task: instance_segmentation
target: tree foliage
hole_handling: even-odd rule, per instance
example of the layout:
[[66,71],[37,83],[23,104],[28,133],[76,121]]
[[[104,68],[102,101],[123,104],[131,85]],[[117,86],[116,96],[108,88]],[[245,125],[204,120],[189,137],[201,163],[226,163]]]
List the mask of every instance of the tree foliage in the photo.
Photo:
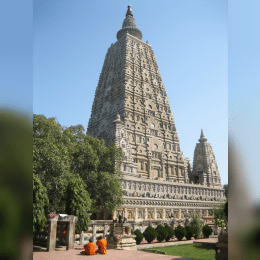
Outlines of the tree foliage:
[[144,236],[146,241],[149,243],[150,243],[157,237],[158,233],[156,230],[149,225],[143,233]]
[[185,228],[180,225],[178,225],[178,226],[175,230],[175,235],[178,240],[181,241],[183,238],[184,237],[187,235],[187,232]]
[[228,200],[228,184],[224,184],[226,185],[223,185],[223,187],[225,190],[225,195]]
[[227,201],[224,206],[224,213],[227,219],[228,222],[228,201]]
[[92,201],[93,199],[92,210],[94,212],[100,211],[105,207],[109,213],[112,213],[118,206],[123,204],[124,202],[122,198],[123,194],[122,186],[121,182],[123,178],[122,173],[119,171],[117,166],[121,164],[124,155],[121,148],[117,148],[115,143],[106,148],[104,141],[92,136],[83,134],[84,128],[80,125],[77,126],[65,129],[64,134],[73,140],[72,144],[68,144],[71,160],[71,171],[79,174],[87,185]]
[[213,230],[209,225],[205,225],[202,230],[203,234],[206,238],[209,238],[209,234],[210,236],[213,232]]
[[134,231],[133,234],[136,235],[135,240],[136,240],[136,244],[139,245],[142,241],[144,237],[144,235],[140,232],[141,231],[137,229],[137,230]]
[[157,229],[155,229],[158,233],[157,238],[158,242],[161,242],[167,238],[168,234],[168,232],[166,228],[160,224],[155,228]]
[[65,209],[65,204],[63,199],[64,195],[67,185],[68,181],[68,177],[70,166],[70,160],[69,156],[68,149],[64,143],[64,137],[62,133],[62,127],[58,123],[55,118],[47,118],[42,115],[34,115],[33,118],[33,173],[39,175],[43,185],[47,188],[47,192],[49,200],[48,210],[52,212],[52,211],[56,211],[60,213],[63,213]]
[[185,228],[187,232],[186,236],[185,236],[187,240],[191,240],[192,236],[193,237],[195,233],[194,228],[190,226],[186,226]]
[[203,223],[201,222],[201,218],[198,212],[196,212],[192,214],[191,217],[192,218],[190,226],[194,229],[194,238],[196,239],[200,237],[202,233]]
[[167,224],[165,224],[165,229],[167,230],[168,234],[165,240],[166,240],[167,243],[172,237],[175,233],[175,231]]
[[69,181],[68,183],[66,195],[66,213],[70,215],[74,215],[78,217],[78,220],[75,227],[77,232],[78,231],[87,231],[88,229],[88,224],[90,223],[90,219],[89,214],[91,207],[91,201],[90,196],[86,189],[87,187],[86,185],[79,175],[75,174]]
[[47,220],[45,216],[44,208],[49,201],[48,198],[47,194],[47,190],[42,184],[40,179],[38,175],[33,174],[33,232],[37,231],[41,231],[46,225],[47,224]]
[[213,204],[212,208],[213,207],[212,213],[213,211],[213,217],[214,215],[215,219],[219,219],[225,221],[223,222],[227,222],[228,219],[225,213],[225,203],[222,203],[218,204]]
[[[33,115],[33,172],[39,176],[43,184],[46,188],[49,199],[48,211],[54,211],[60,213],[66,213],[67,188],[71,178],[80,182],[79,176],[84,181],[92,203],[91,212],[97,212],[105,208],[111,213],[119,206],[125,202],[122,200],[123,192],[121,183],[122,179],[122,174],[117,168],[122,162],[124,156],[121,148],[117,148],[115,144],[110,145],[110,148],[105,146],[104,141],[86,134],[83,126],[79,125],[68,127],[62,127],[55,118],[47,118],[42,115]],[[75,185],[73,189],[75,193],[81,186]]]

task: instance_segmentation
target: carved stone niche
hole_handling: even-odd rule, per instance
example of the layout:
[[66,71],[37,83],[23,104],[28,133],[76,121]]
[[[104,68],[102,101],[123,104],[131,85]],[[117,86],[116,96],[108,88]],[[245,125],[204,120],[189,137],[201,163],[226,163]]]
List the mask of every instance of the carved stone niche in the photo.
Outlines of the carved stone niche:
[[127,211],[128,220],[129,219],[133,219],[133,215],[132,211]]
[[150,211],[148,211],[148,219],[153,219],[153,213]]

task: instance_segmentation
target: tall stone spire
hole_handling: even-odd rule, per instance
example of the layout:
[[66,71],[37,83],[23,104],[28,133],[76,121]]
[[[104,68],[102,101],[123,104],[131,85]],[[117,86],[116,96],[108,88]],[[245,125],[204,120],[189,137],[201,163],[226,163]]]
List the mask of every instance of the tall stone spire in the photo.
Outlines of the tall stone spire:
[[133,14],[131,9],[131,5],[129,3],[127,13],[126,12],[126,17],[123,22],[122,29],[119,30],[117,34],[117,38],[118,40],[127,33],[128,33],[131,35],[132,35],[140,40],[142,40],[142,32],[138,29],[134,18],[133,19]]
[[189,160],[181,153],[179,140],[173,116],[172,116],[169,102],[152,47],[148,44],[141,41],[141,32],[137,29],[130,6],[129,4],[122,28],[118,33],[118,41],[108,49],[96,91],[92,109],[91,117],[89,121],[87,133],[105,139],[106,145],[116,142],[118,146],[122,148],[126,156],[126,160],[123,164],[123,171],[127,176],[131,176],[152,179],[168,180],[181,183],[189,183],[188,175],[191,170]]
[[197,143],[195,149],[194,154],[193,167],[193,171],[191,177],[192,181],[196,183],[204,184],[210,186],[218,187],[219,185],[221,188],[221,183],[220,176],[217,164],[213,150],[211,146],[207,141],[207,140],[204,135],[203,130],[201,130],[201,133],[199,141],[201,143]]
[[[180,148],[180,144],[174,120],[167,95],[153,50],[149,44],[142,41],[142,33],[137,28],[130,5],[129,4],[122,28],[117,34],[117,41],[108,48],[96,90],[90,118],[88,125],[87,133],[105,140],[106,147],[114,143],[123,150],[125,156],[120,169],[124,175],[121,187],[127,192],[124,197],[125,203],[117,209],[119,214],[128,219],[137,219],[140,215],[144,219],[168,218],[170,211],[182,218],[185,208],[183,202],[190,208],[203,211],[211,208],[212,203],[208,203],[204,200],[224,200],[224,190],[221,186],[220,179],[214,154],[210,145],[202,132],[194,154],[194,172],[189,159],[184,156]],[[201,186],[198,184],[205,184],[211,187]]]
[[201,142],[206,142],[207,140],[204,135],[203,130],[202,128],[201,131],[201,135],[199,141],[199,142],[203,143]]

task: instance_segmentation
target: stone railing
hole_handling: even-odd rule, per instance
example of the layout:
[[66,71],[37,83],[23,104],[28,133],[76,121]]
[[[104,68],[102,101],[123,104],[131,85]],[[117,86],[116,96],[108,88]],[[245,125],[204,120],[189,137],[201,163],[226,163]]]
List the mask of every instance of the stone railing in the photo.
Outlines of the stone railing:
[[158,181],[158,183],[155,183],[151,180],[146,179],[140,180],[125,179],[122,183],[122,187],[127,193],[126,197],[136,197],[157,198],[179,200],[185,200],[208,201],[212,201],[225,200],[225,190],[219,187],[215,188],[201,185],[191,184],[164,183],[163,181]]
[[[161,220],[128,220],[124,223],[130,224],[132,230],[141,229],[141,232],[145,232],[144,231],[149,225],[155,228],[160,224],[164,225],[166,223],[173,229],[174,229],[179,225],[183,226],[184,227],[190,223],[190,218],[188,222],[187,219],[174,219],[168,220],[170,219],[163,220],[159,219]],[[113,220],[92,220],[90,225],[89,226],[88,232],[85,232],[85,236],[91,237],[90,236],[89,234],[92,234],[91,238],[92,238],[93,243],[96,243],[97,239],[101,234],[103,238],[107,238],[105,237],[110,234],[112,226],[114,225]],[[208,224],[214,229],[214,218],[212,217],[203,217],[201,220],[202,223],[203,221],[203,225]]]

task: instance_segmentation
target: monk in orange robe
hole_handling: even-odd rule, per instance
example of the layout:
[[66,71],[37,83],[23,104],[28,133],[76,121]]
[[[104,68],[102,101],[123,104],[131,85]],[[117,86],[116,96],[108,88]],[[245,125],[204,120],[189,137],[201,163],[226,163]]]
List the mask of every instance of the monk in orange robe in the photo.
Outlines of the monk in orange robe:
[[98,251],[97,249],[96,253],[107,254],[106,245],[107,247],[107,242],[104,238],[103,240],[102,237],[103,236],[99,237],[99,239],[97,243],[98,247]]
[[80,252],[81,254],[94,255],[95,255],[95,245],[96,244],[92,243],[92,239],[90,239],[88,244],[84,245],[84,247],[85,251]]

